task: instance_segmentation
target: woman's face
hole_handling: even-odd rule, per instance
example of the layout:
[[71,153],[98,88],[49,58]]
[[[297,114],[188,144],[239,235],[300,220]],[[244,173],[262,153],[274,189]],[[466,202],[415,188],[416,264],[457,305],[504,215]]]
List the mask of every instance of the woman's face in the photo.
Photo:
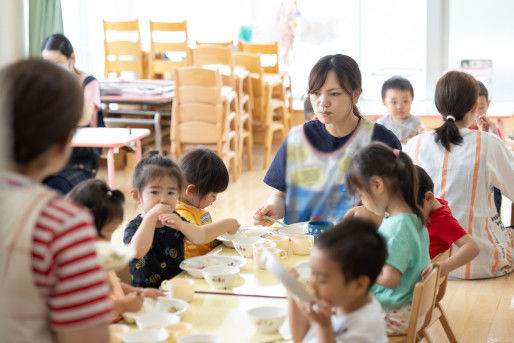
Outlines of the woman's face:
[[69,59],[58,50],[43,50],[41,54],[43,59],[54,63],[59,66],[68,71],[71,71],[73,67],[73,61],[71,57]]
[[310,100],[317,118],[321,122],[326,125],[335,125],[344,123],[348,118],[348,117],[353,115],[353,105],[356,104],[359,98],[361,91],[359,90],[354,91],[352,97],[340,86],[336,73],[332,70],[330,70],[327,75],[325,82],[320,89],[317,90],[310,94]]

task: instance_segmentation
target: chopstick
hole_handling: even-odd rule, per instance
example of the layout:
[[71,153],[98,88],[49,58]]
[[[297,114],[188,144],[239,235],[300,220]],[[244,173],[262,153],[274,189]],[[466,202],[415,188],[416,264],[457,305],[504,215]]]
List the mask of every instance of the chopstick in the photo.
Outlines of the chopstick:
[[246,294],[226,293],[220,292],[204,291],[195,291],[196,294],[200,294],[219,295],[238,296],[252,297],[267,298],[281,299],[285,299],[288,297],[284,296],[276,296],[258,295]]
[[286,224],[279,221],[275,219],[265,215],[264,217],[269,220],[282,226],[283,227],[288,228],[290,227]]

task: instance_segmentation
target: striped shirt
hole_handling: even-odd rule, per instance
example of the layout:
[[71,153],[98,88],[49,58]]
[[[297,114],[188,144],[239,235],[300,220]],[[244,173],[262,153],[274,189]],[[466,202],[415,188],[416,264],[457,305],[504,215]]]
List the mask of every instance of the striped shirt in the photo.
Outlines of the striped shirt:
[[[63,198],[58,197],[50,201],[43,209],[37,221],[33,234],[32,257],[32,271],[36,287],[48,306],[51,326],[55,331],[75,329],[94,326],[109,323],[113,316],[112,304],[108,297],[110,291],[106,278],[106,274],[99,263],[95,248],[97,236],[91,216],[87,211],[75,204]],[[9,174],[9,179],[0,181],[16,186],[30,186],[31,181],[18,175]]]

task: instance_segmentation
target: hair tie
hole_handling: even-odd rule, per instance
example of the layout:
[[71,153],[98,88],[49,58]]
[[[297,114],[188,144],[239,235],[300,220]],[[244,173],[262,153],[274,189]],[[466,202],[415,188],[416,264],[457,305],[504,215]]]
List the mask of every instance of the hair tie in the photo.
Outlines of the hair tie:
[[396,157],[397,158],[398,158],[400,154],[400,150],[398,149],[393,149],[393,152]]
[[107,190],[107,195],[110,197],[112,197],[112,192],[110,189],[108,192]]
[[447,115],[445,119],[448,121],[448,120],[452,120],[455,121],[456,120],[454,116],[450,115]]

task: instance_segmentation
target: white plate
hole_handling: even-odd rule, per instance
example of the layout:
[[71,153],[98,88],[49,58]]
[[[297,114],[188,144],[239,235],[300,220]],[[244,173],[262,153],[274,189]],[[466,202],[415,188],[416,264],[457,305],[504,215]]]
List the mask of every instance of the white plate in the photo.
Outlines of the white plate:
[[302,282],[306,282],[310,280],[311,274],[310,262],[308,259],[307,261],[303,261],[296,264],[295,263],[295,268],[299,274],[299,280]]
[[317,301],[316,297],[302,286],[300,282],[281,264],[279,260],[275,258],[272,254],[265,250],[261,255],[261,264],[275,276],[287,289],[291,293],[295,296],[300,300],[304,302]]
[[240,268],[245,262],[245,258],[238,256],[222,256],[218,255],[214,256],[210,255],[204,255],[190,258],[182,261],[179,266],[183,270],[187,271],[191,276],[198,278],[203,278],[202,270],[209,266],[220,265],[232,266]]
[[189,309],[189,304],[182,300],[174,298],[163,297],[159,297],[157,301],[156,307],[161,311],[168,312],[175,315],[179,316],[183,313]]
[[100,260],[101,264],[105,270],[118,270],[122,268],[127,265],[130,260],[134,257],[135,253],[134,249],[128,246],[124,245],[116,245],[109,242],[101,241],[96,242],[96,250]]
[[266,227],[256,226],[249,226],[247,227],[241,227],[234,235],[226,234],[221,235],[217,239],[227,246],[227,247],[234,248],[232,240],[242,237],[248,237],[252,236],[265,237],[274,234],[274,230],[270,229]]

